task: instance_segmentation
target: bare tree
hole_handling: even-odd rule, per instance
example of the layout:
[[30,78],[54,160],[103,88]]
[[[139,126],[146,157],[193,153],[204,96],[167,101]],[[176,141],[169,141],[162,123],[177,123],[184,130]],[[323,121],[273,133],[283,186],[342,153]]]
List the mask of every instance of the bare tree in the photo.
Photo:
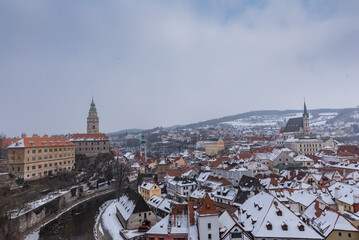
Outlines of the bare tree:
[[116,198],[119,198],[121,192],[125,186],[126,185],[124,185],[127,180],[127,178],[128,168],[126,164],[120,161],[116,161],[114,169],[114,175],[116,179]]
[[6,145],[5,147],[5,141],[6,135],[2,133],[0,133],[0,159],[4,159],[6,157],[7,147]]

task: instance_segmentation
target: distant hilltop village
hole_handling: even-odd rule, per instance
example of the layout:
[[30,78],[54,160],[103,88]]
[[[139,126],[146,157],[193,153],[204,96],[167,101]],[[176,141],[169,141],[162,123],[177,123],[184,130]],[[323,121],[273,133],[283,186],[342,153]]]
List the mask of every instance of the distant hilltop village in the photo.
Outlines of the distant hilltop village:
[[[0,183],[0,199],[9,210],[0,210],[0,220],[5,219],[7,224],[0,224],[0,239],[13,233],[25,235],[37,226],[47,223],[52,216],[56,216],[71,209],[65,221],[76,221],[76,231],[92,231],[95,239],[144,240],[211,240],[336,239],[359,239],[359,109],[347,109],[340,112],[329,109],[323,111],[309,110],[305,101],[303,110],[286,112],[281,115],[276,112],[267,112],[263,115],[246,114],[240,119],[226,118],[221,122],[196,126],[192,125],[168,128],[159,127],[151,130],[135,130],[108,134],[100,133],[99,117],[93,97],[87,117],[87,132],[56,136],[6,138],[1,140]],[[46,231],[36,230],[40,237],[66,238],[48,223]],[[96,215],[96,219],[89,219],[96,224],[89,227],[87,217]],[[95,206],[104,203],[99,209],[86,206]],[[76,208],[85,208],[86,215]]]

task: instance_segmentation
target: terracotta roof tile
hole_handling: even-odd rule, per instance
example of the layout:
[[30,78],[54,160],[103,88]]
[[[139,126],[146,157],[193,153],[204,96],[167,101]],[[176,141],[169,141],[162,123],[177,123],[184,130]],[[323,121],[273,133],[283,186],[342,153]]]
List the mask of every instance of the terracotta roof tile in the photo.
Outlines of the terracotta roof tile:
[[210,198],[208,194],[207,192],[204,200],[201,206],[198,211],[199,215],[218,215],[218,212],[213,202]]

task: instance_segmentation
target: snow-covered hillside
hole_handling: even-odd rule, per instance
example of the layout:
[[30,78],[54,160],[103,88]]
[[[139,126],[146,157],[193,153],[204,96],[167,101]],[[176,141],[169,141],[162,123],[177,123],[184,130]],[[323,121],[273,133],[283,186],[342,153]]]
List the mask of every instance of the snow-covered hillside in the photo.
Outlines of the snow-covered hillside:
[[[303,113],[299,112],[298,113],[281,115],[270,115],[256,116],[252,116],[232,121],[224,122],[220,124],[227,124],[239,129],[245,128],[260,127],[266,127],[270,126],[276,128],[284,127],[289,118],[301,117]],[[330,113],[322,113],[310,115],[311,126],[320,126],[325,125],[328,120],[332,119],[339,114],[335,112]]]

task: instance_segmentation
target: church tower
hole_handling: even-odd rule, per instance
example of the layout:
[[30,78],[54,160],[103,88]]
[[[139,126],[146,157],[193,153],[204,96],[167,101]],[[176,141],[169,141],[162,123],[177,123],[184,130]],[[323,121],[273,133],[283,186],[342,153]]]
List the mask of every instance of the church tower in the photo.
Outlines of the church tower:
[[303,121],[303,129],[304,135],[310,135],[311,131],[310,132],[309,119],[309,113],[308,115],[306,104],[304,100],[304,106]]
[[92,96],[92,101],[90,106],[89,113],[87,119],[87,133],[99,133],[99,116],[98,118],[96,107]]
[[146,145],[147,145],[145,137],[143,133],[142,133],[140,145],[140,153],[142,157],[146,160],[147,156],[147,152]]

